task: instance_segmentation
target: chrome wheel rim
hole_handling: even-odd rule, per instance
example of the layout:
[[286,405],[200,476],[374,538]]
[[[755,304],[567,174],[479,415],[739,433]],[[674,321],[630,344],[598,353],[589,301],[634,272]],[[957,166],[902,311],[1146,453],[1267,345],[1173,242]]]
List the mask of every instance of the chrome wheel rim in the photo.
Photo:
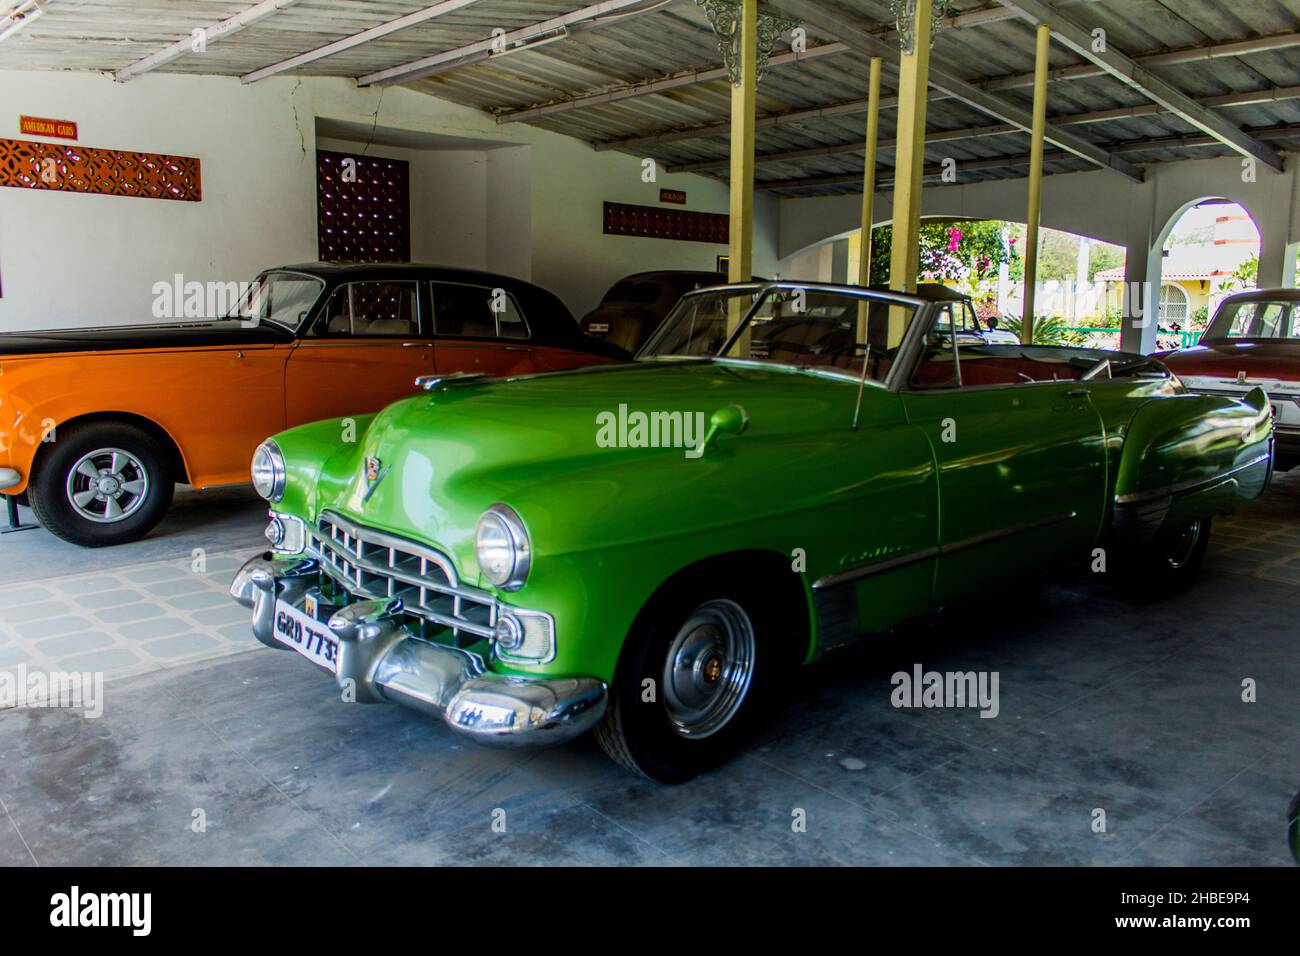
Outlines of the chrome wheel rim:
[[666,712],[677,734],[692,738],[704,738],[716,733],[728,724],[740,709],[751,685],[754,667],[755,645],[753,626],[744,610],[734,601],[720,599],[707,602],[691,613],[669,646],[663,674],[663,693]]
[[1177,570],[1185,566],[1191,557],[1201,536],[1202,524],[1201,520],[1195,520],[1185,527],[1171,545],[1167,560],[1170,567]]
[[143,505],[149,491],[149,475],[140,458],[120,448],[102,448],[90,452],[79,459],[69,472],[66,483],[66,497],[74,512],[81,518],[97,523],[109,524],[124,520],[134,513]]

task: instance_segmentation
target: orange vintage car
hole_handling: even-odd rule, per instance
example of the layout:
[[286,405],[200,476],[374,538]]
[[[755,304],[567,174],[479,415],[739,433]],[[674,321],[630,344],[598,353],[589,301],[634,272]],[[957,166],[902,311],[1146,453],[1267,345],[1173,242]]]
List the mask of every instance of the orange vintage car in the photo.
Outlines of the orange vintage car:
[[583,334],[570,312],[554,295],[534,285],[494,274],[407,264],[315,264],[275,268],[258,276],[227,319],[171,325],[0,334],[0,492],[26,496],[39,521],[60,538],[89,547],[123,543],[145,536],[166,513],[177,481],[201,488],[247,482],[252,452],[266,436],[308,421],[372,412],[414,391],[417,376],[472,372],[506,376],[621,361],[628,353]]

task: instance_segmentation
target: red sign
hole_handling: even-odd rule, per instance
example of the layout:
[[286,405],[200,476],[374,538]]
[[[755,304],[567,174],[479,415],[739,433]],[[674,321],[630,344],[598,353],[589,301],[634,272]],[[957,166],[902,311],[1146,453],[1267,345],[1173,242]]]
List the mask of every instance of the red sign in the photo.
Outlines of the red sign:
[[27,116],[23,115],[20,119],[20,133],[25,134],[74,140],[78,138],[77,124],[71,121],[38,117]]
[[681,205],[685,205],[687,201],[687,196],[686,191],[665,189],[660,189],[660,202]]

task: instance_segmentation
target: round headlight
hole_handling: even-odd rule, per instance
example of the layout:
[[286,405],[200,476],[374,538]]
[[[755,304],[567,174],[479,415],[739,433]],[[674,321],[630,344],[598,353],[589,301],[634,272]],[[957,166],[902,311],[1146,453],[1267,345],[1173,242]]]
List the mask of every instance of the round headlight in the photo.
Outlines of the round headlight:
[[285,459],[277,444],[271,440],[267,440],[258,446],[252,459],[251,472],[252,482],[257,493],[267,500],[274,502],[280,501],[284,494],[286,478]]
[[516,590],[524,585],[530,566],[530,545],[523,523],[515,511],[502,504],[495,504],[482,515],[477,525],[475,547],[477,561],[484,576],[493,584],[506,590]]

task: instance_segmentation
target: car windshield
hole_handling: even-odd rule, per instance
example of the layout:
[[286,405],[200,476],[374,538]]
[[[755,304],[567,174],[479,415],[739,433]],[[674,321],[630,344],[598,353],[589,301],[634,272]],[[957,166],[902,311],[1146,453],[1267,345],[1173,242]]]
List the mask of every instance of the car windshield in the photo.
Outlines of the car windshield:
[[937,315],[934,326],[935,331],[950,334],[955,328],[958,333],[965,334],[980,335],[982,331],[970,305],[964,302],[943,302],[938,304]]
[[319,297],[325,285],[324,281],[316,277],[300,273],[282,271],[265,273],[255,280],[228,317],[252,325],[268,322],[292,331],[297,329]]
[[779,286],[735,287],[686,295],[638,355],[639,359],[715,358],[757,361],[793,367],[839,372],[855,377],[861,375],[865,358],[868,378],[883,382],[895,353],[917,311],[916,306],[866,291],[829,289],[785,284]]
[[1300,339],[1300,301],[1284,299],[1270,300],[1260,300],[1228,301],[1223,304],[1212,323],[1203,335],[1203,340],[1246,339]]

